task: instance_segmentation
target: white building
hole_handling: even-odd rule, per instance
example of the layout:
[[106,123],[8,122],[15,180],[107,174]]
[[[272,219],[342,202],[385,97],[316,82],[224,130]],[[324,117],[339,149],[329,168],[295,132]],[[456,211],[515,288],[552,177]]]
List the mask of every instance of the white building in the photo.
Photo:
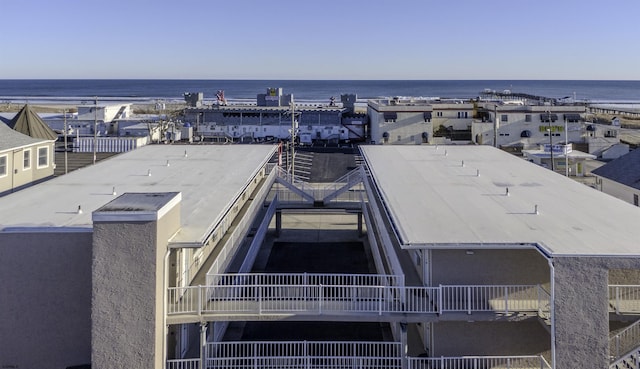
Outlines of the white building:
[[596,178],[597,188],[606,193],[636,206],[640,206],[640,150],[636,149],[627,154],[616,159],[592,171]]
[[[441,137],[434,137],[434,133],[439,130],[451,133],[455,131],[469,131],[473,120],[474,108],[473,104],[456,101],[442,101],[433,99],[413,98],[393,98],[389,99],[377,99],[369,100],[367,110],[370,122],[370,142],[377,144],[407,144],[444,143],[452,140]],[[470,141],[471,137],[465,137],[466,141]]]

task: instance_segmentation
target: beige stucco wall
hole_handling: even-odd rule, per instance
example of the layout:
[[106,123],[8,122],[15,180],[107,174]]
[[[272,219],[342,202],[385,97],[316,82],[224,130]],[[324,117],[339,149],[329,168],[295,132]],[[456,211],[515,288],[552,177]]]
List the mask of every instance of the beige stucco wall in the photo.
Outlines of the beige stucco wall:
[[[38,145],[33,149],[32,155],[33,181],[38,181],[48,177],[52,176],[54,172],[54,162],[55,164],[54,155],[55,157],[54,142]],[[38,147],[48,147],[48,165],[38,168]]]
[[0,280],[3,286],[0,291],[0,368],[37,369],[63,369],[70,366],[90,363],[91,309],[91,232],[85,232],[41,233],[0,233]]
[[94,222],[93,288],[92,309],[92,368],[106,368],[163,368],[164,333],[165,261],[169,236],[175,233],[179,227],[180,218],[179,205],[175,207],[157,221]]
[[433,325],[433,352],[430,356],[468,356],[478,355],[499,356],[522,355],[543,355],[547,357],[550,355],[551,340],[548,332],[536,318],[519,322],[440,322]]
[[608,179],[601,177],[597,177],[601,181],[600,188],[601,191],[619,199],[634,205],[634,194],[640,197],[640,190],[630,187]]
[[132,367],[137,368],[151,368],[156,350],[154,338],[156,331],[156,291],[155,276],[157,265],[156,250],[157,222],[132,223],[94,223],[93,284],[92,313],[92,367],[100,369]]
[[596,368],[607,368],[609,361],[609,304],[608,284],[613,282],[632,281],[637,280],[640,268],[640,258],[624,257],[563,257],[554,259],[555,289],[555,306],[556,356],[557,368],[583,367]]
[[538,251],[533,249],[513,250],[483,250],[473,249],[473,254],[469,255],[465,249],[455,250],[433,250],[431,263],[432,269],[432,285],[436,286],[440,284],[447,285],[478,285],[501,284],[541,284],[545,285],[549,283],[550,277],[548,262]]
[[[9,193],[13,189],[18,189],[31,183],[43,180],[54,175],[54,144],[51,142],[31,146],[15,150],[11,150],[0,153],[0,156],[7,156],[7,175],[0,177],[0,194],[5,193]],[[38,168],[38,147],[48,147],[48,165]],[[25,150],[30,150],[31,154],[31,165],[29,169],[24,170],[23,154]]]

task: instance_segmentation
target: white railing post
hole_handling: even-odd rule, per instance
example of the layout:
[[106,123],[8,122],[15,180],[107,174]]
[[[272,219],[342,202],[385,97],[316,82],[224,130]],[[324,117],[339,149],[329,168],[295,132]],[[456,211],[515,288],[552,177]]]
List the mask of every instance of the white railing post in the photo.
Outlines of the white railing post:
[[318,285],[319,290],[318,294],[319,298],[319,314],[322,314],[323,293],[323,285],[321,284]]
[[508,287],[506,286],[504,287],[504,291],[505,299],[504,297],[505,305],[505,314],[508,314],[509,311],[508,306]]
[[541,289],[541,285],[538,285],[537,292],[537,304],[538,316],[541,317],[542,315],[542,308]]
[[258,285],[256,286],[257,290],[256,296],[258,303],[258,311],[259,315],[262,315],[263,311],[262,302],[263,298],[262,297],[262,290],[261,285]]
[[471,299],[472,294],[471,287],[469,286],[464,287],[467,289],[467,311],[468,315],[471,315],[472,312]]
[[202,314],[202,285],[199,285],[197,290],[198,292],[198,306],[197,310],[198,316],[201,316]]
[[616,301],[615,306],[615,310],[616,314],[620,314],[619,304],[620,296],[619,290],[619,286],[615,286],[615,297]]
[[379,294],[378,292],[379,302],[379,315],[382,315],[382,311],[383,307],[382,308],[383,302],[383,293],[382,286],[379,286],[378,288]]
[[443,301],[443,289],[441,283],[438,288],[439,288],[438,299],[438,315],[440,315],[442,314],[444,310]]
[[259,369],[258,361],[258,357],[257,352],[258,352],[257,348],[257,344],[255,341],[252,346],[253,346],[253,351],[252,353],[253,357],[254,369]]

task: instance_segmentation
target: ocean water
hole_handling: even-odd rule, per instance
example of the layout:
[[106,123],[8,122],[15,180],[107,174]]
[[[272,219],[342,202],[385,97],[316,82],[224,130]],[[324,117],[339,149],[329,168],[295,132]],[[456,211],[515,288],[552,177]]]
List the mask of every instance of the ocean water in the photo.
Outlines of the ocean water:
[[232,100],[255,99],[257,94],[264,93],[268,87],[282,87],[285,94],[292,93],[297,101],[311,100],[322,101],[348,93],[357,94],[359,99],[399,96],[455,98],[471,98],[479,96],[483,90],[488,89],[499,91],[509,90],[515,93],[524,93],[554,98],[573,97],[580,101],[599,102],[640,103],[640,81],[615,81],[505,80],[134,80],[0,80],[0,103],[10,101],[18,102],[29,101],[91,101],[95,97],[102,101],[183,101],[184,92],[203,92],[205,100],[215,100],[215,95],[218,90],[224,90],[226,99]]

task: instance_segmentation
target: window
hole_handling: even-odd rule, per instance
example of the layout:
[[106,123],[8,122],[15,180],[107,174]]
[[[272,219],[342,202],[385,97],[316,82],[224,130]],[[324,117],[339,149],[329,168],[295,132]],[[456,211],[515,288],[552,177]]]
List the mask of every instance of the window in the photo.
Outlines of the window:
[[502,115],[501,116],[501,122],[508,122],[508,115],[504,114]]
[[38,149],[38,163],[37,167],[39,168],[48,167],[49,163],[48,155],[49,153],[49,148],[47,147],[41,147],[39,148]]
[[384,121],[388,123],[391,122],[396,122],[397,118],[397,113],[395,112],[386,112],[383,114],[384,120]]
[[439,117],[443,117],[443,112],[439,111],[437,113],[436,111],[436,116]]
[[638,194],[634,194],[634,205],[636,206],[640,206],[639,194],[638,196]]
[[31,149],[25,149],[23,152],[23,170],[27,170],[31,168]]
[[8,168],[7,167],[7,155],[3,155],[5,156],[0,156],[0,177],[3,177],[7,175]]
[[532,120],[531,114],[526,114],[525,117],[525,122],[531,122]]

